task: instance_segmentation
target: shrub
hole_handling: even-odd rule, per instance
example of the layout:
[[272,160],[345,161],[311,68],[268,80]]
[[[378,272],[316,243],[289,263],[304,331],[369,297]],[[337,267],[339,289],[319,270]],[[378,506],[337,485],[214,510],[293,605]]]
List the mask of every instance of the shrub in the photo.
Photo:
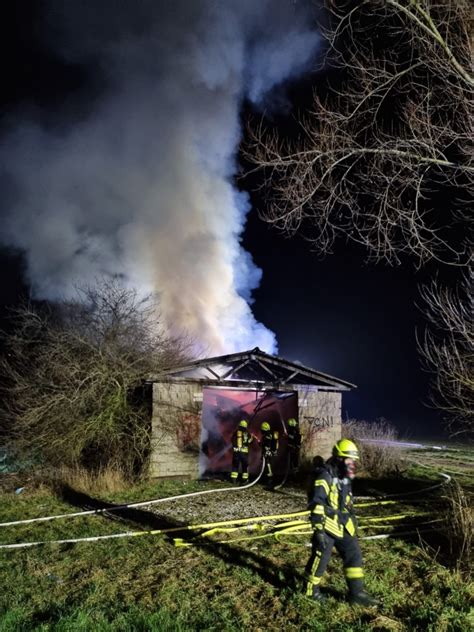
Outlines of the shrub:
[[386,420],[382,418],[373,422],[351,419],[342,424],[342,436],[350,439],[356,442],[359,448],[361,457],[361,464],[365,471],[372,476],[377,477],[388,475],[399,472],[402,464],[399,448],[392,444],[397,440],[398,435],[396,429]]
[[0,359],[0,381],[2,393],[0,413],[7,423],[8,445],[17,455],[32,457],[47,467],[85,468],[95,471],[113,468],[130,478],[144,471],[149,452],[151,427],[149,405],[144,396],[145,381],[154,373],[186,358],[186,341],[170,337],[160,327],[156,305],[149,298],[141,299],[135,291],[122,287],[115,281],[106,281],[97,287],[79,290],[78,300],[53,306],[25,306],[15,311],[13,332],[4,336],[5,355]]
[[447,526],[447,535],[450,560],[455,561],[455,565],[457,570],[469,577],[472,571],[473,565],[473,544],[474,522],[474,510],[471,502],[467,494],[459,484],[453,480],[448,488],[448,493],[444,498],[447,504],[447,509],[445,515]]

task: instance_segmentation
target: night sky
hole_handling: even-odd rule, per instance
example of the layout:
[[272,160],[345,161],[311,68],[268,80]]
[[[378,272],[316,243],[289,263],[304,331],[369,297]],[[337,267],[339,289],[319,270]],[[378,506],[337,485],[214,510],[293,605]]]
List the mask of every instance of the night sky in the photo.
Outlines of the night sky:
[[374,420],[382,417],[389,420],[407,437],[418,438],[425,436],[443,437],[439,418],[436,412],[422,404],[427,398],[429,376],[420,369],[415,340],[415,327],[423,328],[422,318],[414,303],[417,297],[417,283],[425,277],[408,268],[391,268],[364,264],[364,254],[341,246],[336,254],[321,261],[302,239],[288,239],[270,229],[253,215],[243,241],[254,255],[256,262],[264,271],[262,283],[256,292],[253,310],[257,318],[278,334],[280,355],[355,383],[359,389],[343,395],[343,417]]
[[[422,319],[416,307],[417,283],[426,279],[427,271],[416,273],[410,266],[394,268],[364,264],[364,251],[340,243],[334,255],[321,260],[300,237],[288,238],[273,230],[258,218],[256,210],[265,204],[259,193],[252,190],[253,181],[238,182],[239,188],[248,191],[253,208],[248,214],[241,242],[263,274],[260,284],[252,293],[254,301],[251,307],[254,318],[276,334],[279,355],[357,384],[358,390],[343,396],[343,416],[372,420],[383,417],[394,423],[404,436],[414,438],[441,436],[440,420],[436,412],[421,405],[428,393],[428,376],[420,370],[416,349],[415,327],[422,327]],[[46,2],[9,3],[0,10],[1,38],[1,78],[0,141],[4,140],[21,119],[40,121],[42,126],[68,126],[71,121],[87,120],[95,110],[105,89],[100,74],[92,61],[73,62],[56,55],[51,47],[46,46],[41,24],[54,3]],[[16,244],[3,239],[0,261],[2,272],[0,303],[3,311],[30,290],[25,272],[27,265]],[[298,81],[304,82],[305,88],[319,77],[306,69],[273,90],[274,102],[283,103],[289,118],[298,106]],[[6,216],[12,191],[1,172],[0,177],[1,197],[0,218]],[[239,115],[245,119],[247,113],[259,114],[269,103],[252,104],[242,99]],[[1,158],[5,167],[5,146]]]

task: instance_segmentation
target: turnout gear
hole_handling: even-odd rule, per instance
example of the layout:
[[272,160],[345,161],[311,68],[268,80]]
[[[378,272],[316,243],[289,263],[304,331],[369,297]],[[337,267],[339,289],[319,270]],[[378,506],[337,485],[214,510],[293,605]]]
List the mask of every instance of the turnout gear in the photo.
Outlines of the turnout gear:
[[298,423],[295,418],[290,418],[287,423],[288,426],[287,431],[287,445],[289,453],[289,466],[290,470],[296,471],[299,466],[299,455],[301,444],[301,434],[299,430]]
[[357,538],[350,536],[346,532],[342,538],[335,538],[326,533],[323,546],[319,530],[314,530],[312,540],[312,549],[311,554],[305,569],[307,577],[306,595],[312,597],[315,585],[319,587],[324,573],[330,560],[334,546],[343,559],[344,572],[349,590],[350,596],[356,593],[359,587],[358,582],[363,581],[362,556]]
[[316,470],[314,484],[310,501],[311,521],[314,528],[320,528],[335,538],[343,538],[345,531],[353,537],[356,532],[356,520],[353,510],[352,492],[351,481],[347,478],[341,478],[339,465],[333,457],[320,468]]
[[240,469],[241,473],[242,482],[247,482],[249,477],[248,468],[248,460],[249,444],[253,441],[253,437],[247,429],[248,423],[246,420],[241,420],[237,428],[232,437],[232,447],[233,453],[231,479],[234,482],[238,482]]
[[349,602],[364,605],[376,605],[375,601],[365,592],[363,579],[364,575],[361,550],[356,536],[357,530],[357,522],[353,509],[353,501],[351,479],[344,475],[347,463],[359,458],[357,446],[351,441],[342,438],[333,448],[333,456],[325,463],[316,469],[314,476],[314,484],[309,501],[310,517],[313,528],[312,551],[306,567],[307,584],[306,595],[313,598],[315,586],[317,588],[326,569],[334,547],[342,557],[345,576],[349,591]]
[[319,528],[314,530],[314,538],[318,546],[321,550],[325,550],[328,544],[328,539],[323,529]]
[[312,599],[315,601],[324,601],[326,600],[326,596],[322,593],[321,592],[319,585],[315,585],[312,589]]
[[350,590],[348,599],[351,604],[355,605],[359,605],[367,607],[379,605],[379,601],[370,596],[363,588],[363,581],[361,587],[357,588],[356,580],[354,580],[354,587]]
[[273,456],[277,453],[278,447],[278,432],[272,432],[269,422],[262,422],[261,427],[262,437],[261,442],[263,454],[265,457],[269,456]]
[[337,442],[333,448],[333,456],[337,461],[340,472],[342,478],[347,477],[352,480],[355,476],[355,461],[359,460],[359,452],[357,446],[350,440],[346,439],[342,439]]
[[278,432],[272,432],[269,422],[263,422],[261,425],[262,438],[261,439],[262,455],[265,460],[265,468],[263,476],[269,488],[273,486],[273,477],[272,458],[276,455],[278,448]]

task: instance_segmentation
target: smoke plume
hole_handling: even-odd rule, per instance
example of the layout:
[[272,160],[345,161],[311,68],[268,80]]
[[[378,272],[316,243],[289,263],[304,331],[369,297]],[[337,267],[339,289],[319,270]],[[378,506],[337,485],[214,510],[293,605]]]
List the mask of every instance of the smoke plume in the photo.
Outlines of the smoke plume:
[[71,296],[75,285],[91,284],[103,275],[121,276],[125,282],[145,293],[157,293],[164,323],[176,333],[186,331],[210,353],[232,352],[256,346],[271,353],[277,349],[274,334],[256,321],[251,311],[251,293],[260,283],[261,273],[240,243],[249,207],[248,197],[233,186],[238,145],[241,136],[240,109],[245,97],[258,104],[273,87],[307,69],[319,41],[305,3],[292,0],[142,0],[138,2],[116,2],[105,0],[49,0],[41,28],[45,43],[68,64],[94,68],[102,83],[93,95],[86,115],[82,104],[66,103],[60,123],[46,127],[35,121],[17,120],[11,133],[3,140],[0,157],[11,188],[0,228],[2,241],[25,250],[30,282],[37,297],[54,299]]

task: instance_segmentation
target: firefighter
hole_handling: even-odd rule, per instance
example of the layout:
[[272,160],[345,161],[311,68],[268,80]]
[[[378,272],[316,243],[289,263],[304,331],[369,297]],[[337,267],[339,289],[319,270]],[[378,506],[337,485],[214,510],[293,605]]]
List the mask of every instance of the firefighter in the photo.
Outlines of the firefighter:
[[264,421],[261,425],[261,431],[262,435],[260,444],[262,449],[262,455],[265,459],[264,480],[269,488],[273,489],[273,472],[272,461],[278,450],[279,440],[278,431],[272,432],[269,422]]
[[248,468],[248,462],[249,444],[253,441],[253,437],[248,430],[248,422],[244,419],[239,422],[238,426],[232,437],[232,445],[233,453],[232,464],[231,481],[237,483],[239,479],[239,471],[241,468],[241,475],[242,483],[246,483],[249,477]]
[[299,455],[301,444],[301,435],[297,421],[294,417],[287,420],[287,445],[289,453],[289,468],[290,472],[297,472],[299,465]]
[[307,582],[306,595],[317,601],[324,599],[320,591],[320,583],[330,558],[333,547],[337,549],[343,560],[344,571],[349,591],[349,603],[367,606],[377,605],[377,601],[367,594],[364,588],[362,556],[356,533],[357,523],[353,508],[351,482],[355,474],[355,463],[359,458],[359,452],[356,444],[347,439],[341,439],[334,445],[331,458],[315,471],[314,486],[311,492],[309,507],[313,531],[311,556],[306,567]]

